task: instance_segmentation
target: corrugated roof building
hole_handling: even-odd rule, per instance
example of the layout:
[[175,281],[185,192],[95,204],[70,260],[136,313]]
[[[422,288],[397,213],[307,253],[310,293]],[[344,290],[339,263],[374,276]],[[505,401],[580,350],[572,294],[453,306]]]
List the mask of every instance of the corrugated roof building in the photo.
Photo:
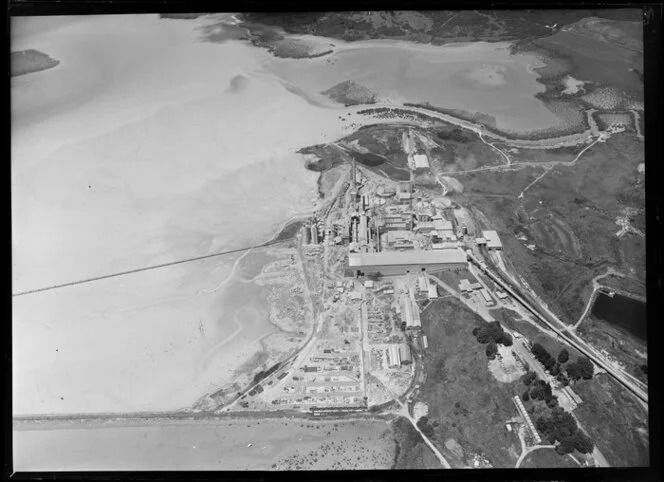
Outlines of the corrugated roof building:
[[482,231],[483,236],[486,240],[487,248],[489,249],[502,250],[502,244],[498,235],[496,231]]
[[410,347],[405,343],[403,343],[399,345],[399,349],[400,359],[402,364],[408,364],[412,363],[412,359]]
[[390,345],[388,349],[388,365],[390,368],[401,367],[401,362],[400,353],[398,345]]

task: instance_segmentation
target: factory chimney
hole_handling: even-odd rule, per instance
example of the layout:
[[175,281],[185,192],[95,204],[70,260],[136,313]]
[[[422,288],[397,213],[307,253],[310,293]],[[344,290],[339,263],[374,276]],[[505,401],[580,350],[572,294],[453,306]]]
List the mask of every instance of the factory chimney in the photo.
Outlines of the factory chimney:
[[352,189],[355,189],[357,185],[356,178],[356,164],[355,157],[353,157],[352,164]]

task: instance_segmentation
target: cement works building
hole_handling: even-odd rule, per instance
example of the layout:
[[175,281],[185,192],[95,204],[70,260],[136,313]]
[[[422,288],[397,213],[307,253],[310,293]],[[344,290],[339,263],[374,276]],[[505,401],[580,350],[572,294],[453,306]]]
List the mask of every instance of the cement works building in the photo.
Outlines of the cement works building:
[[444,249],[446,250],[414,251],[390,251],[375,253],[349,253],[349,266],[357,276],[366,275],[402,275],[408,273],[416,273],[424,271],[431,272],[450,270],[458,270],[467,268],[467,255],[462,249]]

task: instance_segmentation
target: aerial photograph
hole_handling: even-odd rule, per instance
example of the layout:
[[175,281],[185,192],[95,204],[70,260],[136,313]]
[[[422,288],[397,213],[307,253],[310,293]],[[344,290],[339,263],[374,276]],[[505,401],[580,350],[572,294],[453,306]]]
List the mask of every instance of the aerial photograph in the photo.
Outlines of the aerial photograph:
[[329,471],[340,470],[646,467],[650,466],[646,284],[643,9],[611,9],[173,13],[10,17],[12,323],[11,395],[13,471]]

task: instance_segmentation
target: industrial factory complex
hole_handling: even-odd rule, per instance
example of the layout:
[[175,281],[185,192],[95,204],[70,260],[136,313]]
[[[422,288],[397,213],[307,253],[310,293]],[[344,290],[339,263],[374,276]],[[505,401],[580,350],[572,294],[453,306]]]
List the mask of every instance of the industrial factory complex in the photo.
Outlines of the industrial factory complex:
[[[317,331],[309,345],[294,360],[275,369],[274,378],[258,385],[240,400],[241,407],[250,409],[275,407],[311,411],[316,414],[334,411],[358,411],[393,400],[395,396],[406,396],[422,383],[424,374],[418,359],[429,345],[422,333],[420,314],[424,306],[440,296],[438,281],[431,276],[438,273],[467,273],[469,243],[479,250],[474,231],[469,230],[465,218],[458,219],[453,204],[432,191],[416,190],[411,182],[396,182],[360,170],[353,162],[328,205],[301,227],[299,241],[305,272],[312,276],[310,285],[316,292],[315,299],[321,300]],[[482,237],[499,241],[496,233],[482,232]],[[420,157],[413,160],[415,168],[425,165],[425,160]]]
[[[320,327],[313,342],[294,362],[281,366],[275,373],[276,379],[258,386],[243,399],[242,406],[249,408],[262,405],[311,411],[316,414],[338,411],[356,411],[390,401],[396,396],[409,396],[422,383],[424,374],[418,359],[429,345],[422,333],[420,314],[424,306],[439,297],[439,281],[431,275],[446,272],[466,276],[469,268],[469,249],[500,250],[500,240],[494,231],[483,231],[478,239],[461,212],[452,203],[431,191],[415,190],[411,182],[395,182],[360,170],[353,162],[331,203],[301,228],[300,241],[306,272],[318,274],[314,286],[320,286],[317,299],[323,300]],[[459,291],[466,296],[477,296],[478,301],[491,305],[495,303],[484,286],[464,279]],[[413,158],[413,168],[420,169],[427,165],[421,154]]]
[[[458,270],[467,267],[467,258],[461,239],[468,233],[465,224],[456,222],[453,209],[437,207],[426,195],[415,193],[411,182],[399,182],[396,187],[387,185],[373,186],[363,179],[358,179],[356,167],[353,163],[350,185],[343,200],[338,201],[344,206],[344,215],[335,219],[327,220],[326,224],[315,222],[303,229],[305,242],[315,244],[320,242],[346,246],[348,250],[348,265],[354,276],[393,276],[426,271],[430,273],[445,270]],[[500,241],[495,231],[483,231],[483,238],[478,238],[478,244],[485,245],[490,249],[500,249]]]
[[[315,303],[313,328],[303,348],[284,362],[265,369],[266,376],[238,398],[240,409],[256,410],[277,409],[305,411],[317,416],[387,407],[408,412],[414,425],[419,392],[426,381],[423,359],[434,348],[423,332],[421,313],[437,299],[452,296],[487,321],[491,320],[491,309],[517,309],[513,289],[483,269],[486,260],[496,265],[502,263],[502,242],[497,232],[486,228],[486,222],[480,223],[465,209],[434,190],[415,186],[413,182],[394,181],[356,167],[354,160],[334,186],[326,204],[301,226],[297,241],[306,287]],[[569,387],[563,386],[540,366],[520,333],[503,327],[516,341],[500,349],[493,367],[508,378],[533,367],[542,379],[549,383],[561,406],[571,411],[583,401]],[[507,431],[516,428],[527,445],[542,444],[542,439],[520,397],[514,396],[514,417],[506,422]],[[425,158],[413,157],[412,170],[426,168]]]

